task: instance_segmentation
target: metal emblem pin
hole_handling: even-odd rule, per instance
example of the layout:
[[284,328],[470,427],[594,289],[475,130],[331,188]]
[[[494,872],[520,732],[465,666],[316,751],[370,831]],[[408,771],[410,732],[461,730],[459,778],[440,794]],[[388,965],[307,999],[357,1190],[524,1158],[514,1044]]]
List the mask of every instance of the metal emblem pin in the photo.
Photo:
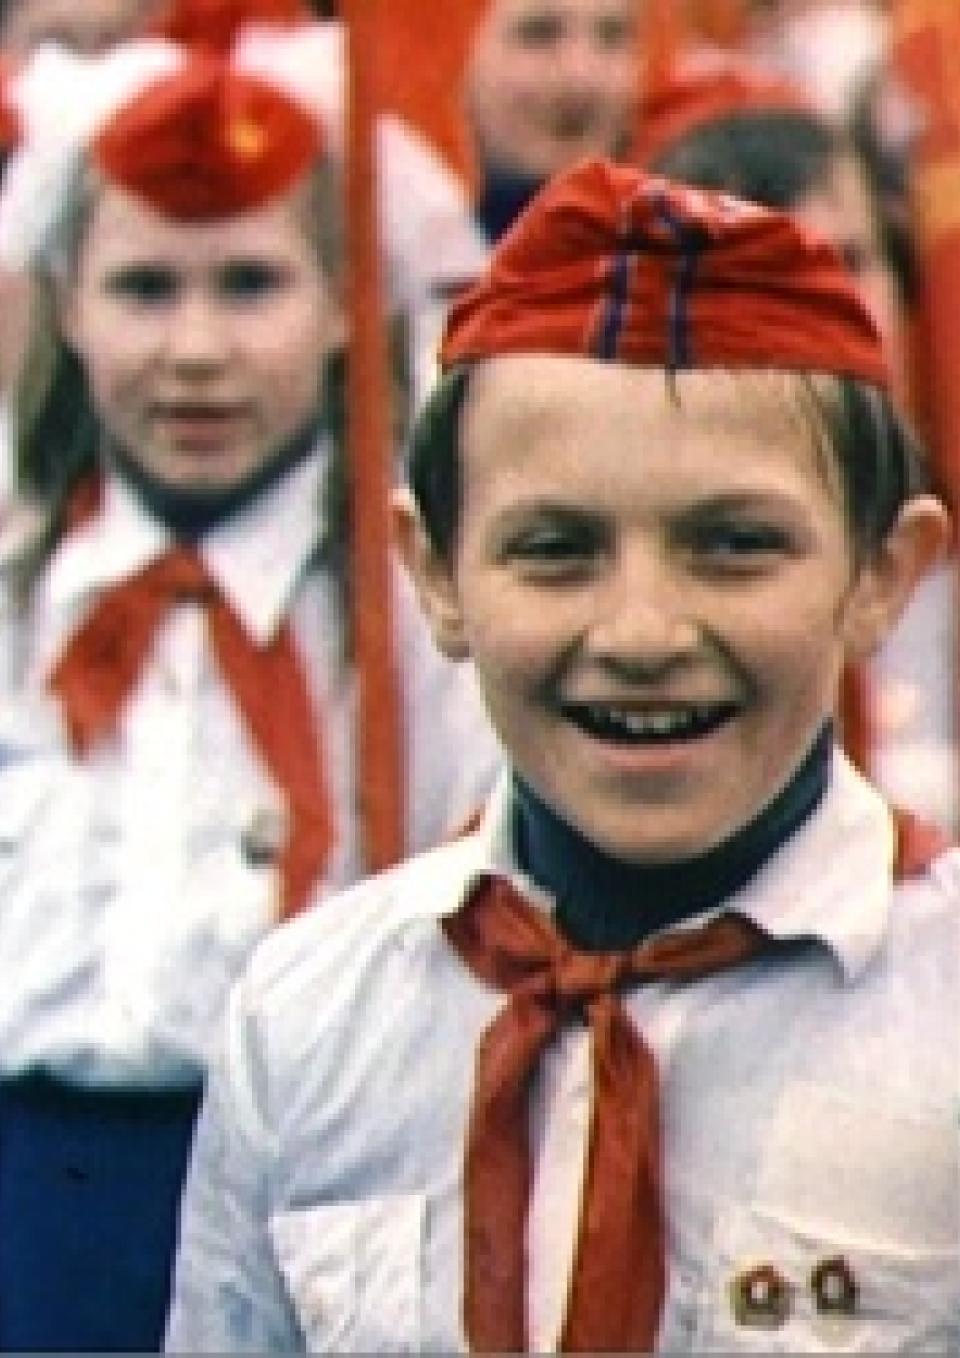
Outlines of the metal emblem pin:
[[792,1285],[774,1265],[765,1263],[741,1272],[730,1282],[730,1301],[737,1324],[748,1328],[779,1329],[787,1320],[792,1309],[793,1291]]
[[849,1262],[842,1256],[835,1256],[820,1260],[810,1273],[810,1285],[818,1312],[822,1314],[851,1315],[857,1311],[859,1287]]

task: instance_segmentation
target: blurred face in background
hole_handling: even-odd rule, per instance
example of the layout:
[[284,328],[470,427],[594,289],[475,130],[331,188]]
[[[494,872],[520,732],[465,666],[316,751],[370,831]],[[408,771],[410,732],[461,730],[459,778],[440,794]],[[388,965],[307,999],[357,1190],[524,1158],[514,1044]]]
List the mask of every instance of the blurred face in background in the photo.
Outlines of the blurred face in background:
[[315,201],[306,186],[222,222],[187,224],[167,220],[121,189],[106,186],[98,195],[63,302],[62,328],[85,370],[95,408],[106,431],[142,471],[169,490],[232,491],[272,462],[307,425],[317,410],[327,358],[344,336],[342,313],[320,259],[307,214]]
[[44,42],[55,42],[82,52],[100,51],[133,34],[160,8],[161,0],[9,0],[8,4],[0,4],[0,46],[10,52],[25,53]]
[[467,75],[466,101],[481,164],[544,179],[584,156],[622,154],[629,138],[638,83],[636,43],[639,5],[636,0],[494,0],[479,31]]

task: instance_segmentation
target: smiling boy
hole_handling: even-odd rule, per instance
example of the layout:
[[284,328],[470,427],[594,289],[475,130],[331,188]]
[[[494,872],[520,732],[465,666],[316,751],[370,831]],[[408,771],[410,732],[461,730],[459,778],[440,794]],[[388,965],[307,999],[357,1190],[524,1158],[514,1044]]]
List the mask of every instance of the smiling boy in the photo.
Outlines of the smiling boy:
[[[657,369],[623,369],[584,358],[536,354],[492,360],[472,377],[462,436],[467,455],[464,506],[453,571],[428,548],[417,560],[443,646],[476,662],[492,718],[524,777],[550,805],[604,851],[631,861],[676,861],[710,849],[752,818],[800,763],[829,710],[843,649],[864,627],[851,583],[851,547],[847,526],[837,510],[839,487],[828,484],[786,377],[685,373],[673,393]],[[638,436],[638,411],[642,411],[642,456],[625,456]]]
[[441,649],[474,665],[513,768],[472,833],[350,893],[325,918],[298,923],[261,949],[235,993],[187,1188],[168,1347],[176,1351],[709,1351],[950,1350],[960,1338],[960,1189],[956,1174],[960,984],[959,860],[887,806],[834,746],[832,718],[841,666],[877,645],[944,540],[947,522],[887,396],[881,340],[831,246],[780,215],[594,161],[557,178],[504,241],[484,277],[453,311],[443,349],[446,374],[422,417],[411,455],[412,496],[397,507],[400,536]]

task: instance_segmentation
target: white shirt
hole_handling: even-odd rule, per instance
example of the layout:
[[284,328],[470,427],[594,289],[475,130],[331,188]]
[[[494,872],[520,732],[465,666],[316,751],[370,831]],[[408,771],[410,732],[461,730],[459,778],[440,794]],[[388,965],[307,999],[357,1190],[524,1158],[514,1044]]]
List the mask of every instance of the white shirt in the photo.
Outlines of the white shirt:
[[[945,853],[926,875],[892,885],[893,832],[885,805],[838,754],[825,803],[729,903],[780,937],[813,936],[823,944],[684,985],[656,984],[633,990],[624,1002],[659,1061],[664,1129],[669,1288],[658,1347],[667,1352],[817,1352],[838,1349],[955,1353],[960,1345],[960,912],[960,853]],[[505,999],[473,977],[437,928],[484,869],[510,873],[507,796],[501,790],[478,833],[351,890],[327,911],[297,922],[259,949],[229,1005],[223,1053],[210,1084],[185,1200],[168,1348],[177,1352],[462,1351],[462,1166],[476,1044]],[[556,1346],[574,1243],[589,1116],[589,1031],[571,1025],[549,1050],[533,1099],[534,1182],[528,1230],[530,1348],[542,1352]],[[730,1298],[745,1270],[769,1262],[791,1290],[788,1314],[772,1329],[737,1320]],[[841,1257],[852,1272],[859,1300],[852,1315],[819,1313],[810,1277],[819,1263]]]
[[[109,479],[102,514],[57,547],[23,617],[9,607],[3,621],[9,669],[0,717],[0,971],[0,1076],[40,1066],[82,1083],[168,1085],[197,1079],[229,984],[253,943],[274,923],[280,886],[275,868],[251,862],[243,849],[251,828],[282,811],[282,797],[249,738],[216,666],[202,606],[186,602],[166,619],[117,736],[80,763],[67,750],[57,704],[45,691],[46,674],[102,588],[130,576],[169,547],[169,535],[122,482]],[[323,458],[305,461],[244,510],[203,537],[201,551],[207,565],[252,636],[266,642],[289,612],[315,704],[336,826],[336,841],[321,892],[345,886],[363,873],[355,784],[355,673],[342,659],[343,635],[337,591],[328,571],[307,568],[315,547]],[[394,600],[404,701],[409,851],[435,844],[482,802],[499,757],[468,669],[442,661],[426,632],[409,586],[398,570]]]

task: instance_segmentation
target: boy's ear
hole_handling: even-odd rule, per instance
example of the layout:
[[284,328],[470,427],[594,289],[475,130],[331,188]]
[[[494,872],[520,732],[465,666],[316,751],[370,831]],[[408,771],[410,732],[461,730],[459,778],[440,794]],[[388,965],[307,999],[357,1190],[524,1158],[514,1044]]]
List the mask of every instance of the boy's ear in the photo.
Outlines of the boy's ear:
[[950,517],[945,507],[936,497],[924,495],[911,498],[901,509],[895,522],[874,555],[862,564],[850,597],[846,618],[846,640],[850,660],[864,659],[874,652],[899,619],[920,579],[946,551],[950,536]]
[[413,497],[407,489],[395,491],[392,503],[394,534],[403,561],[415,584],[422,609],[430,625],[436,645],[444,655],[453,660],[465,660],[470,653],[465,634],[458,590],[452,563],[437,551],[425,527]]

